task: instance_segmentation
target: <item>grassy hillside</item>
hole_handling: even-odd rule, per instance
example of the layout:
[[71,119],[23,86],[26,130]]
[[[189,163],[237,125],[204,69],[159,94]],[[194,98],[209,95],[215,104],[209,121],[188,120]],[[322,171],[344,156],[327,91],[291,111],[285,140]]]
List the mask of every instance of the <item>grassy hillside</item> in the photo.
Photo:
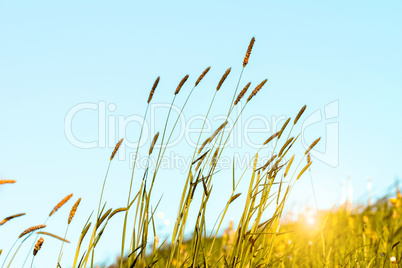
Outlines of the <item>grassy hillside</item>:
[[[396,197],[381,199],[371,206],[362,206],[356,207],[349,211],[344,207],[335,208],[329,211],[314,212],[308,211],[297,216],[297,219],[289,219],[285,216],[277,235],[272,257],[270,261],[260,267],[278,267],[399,267],[402,250],[400,243],[402,239],[402,222],[401,218],[402,208],[402,197],[399,193]],[[223,236],[216,239],[213,249],[220,257],[212,261],[205,261],[202,254],[198,256],[195,267],[232,267],[228,262],[230,252],[234,247],[236,230],[230,225],[225,231]],[[172,264],[178,267],[188,267],[193,258],[192,241],[190,240],[183,243],[178,252],[178,257]],[[166,267],[171,247],[165,246],[160,249],[152,257],[148,256],[147,260],[148,264],[158,260],[153,265],[157,267]],[[202,247],[201,252],[210,248],[212,240],[207,238],[202,238]],[[252,254],[258,254],[264,245],[257,242]],[[272,233],[260,234],[272,238]]]

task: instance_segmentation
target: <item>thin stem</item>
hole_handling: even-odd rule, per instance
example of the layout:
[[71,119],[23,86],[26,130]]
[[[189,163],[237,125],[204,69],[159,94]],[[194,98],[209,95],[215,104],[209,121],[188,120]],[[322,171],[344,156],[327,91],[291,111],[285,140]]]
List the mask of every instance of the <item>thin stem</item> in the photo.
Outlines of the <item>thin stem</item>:
[[[173,260],[173,256],[176,245],[175,240],[176,242],[176,235],[180,225],[180,213],[184,204],[183,204],[188,185],[189,185],[190,176],[191,172],[191,168],[190,166],[189,170],[182,194],[181,200],[179,206],[177,220],[176,220],[173,232],[172,238],[171,249],[171,253],[166,265],[166,267],[170,267],[171,264]],[[195,147],[191,162],[193,162],[196,154],[198,145],[200,141],[201,136],[203,132],[204,127],[212,106],[214,102],[217,92],[216,90],[215,92],[211,102],[206,115],[198,138],[196,147]]]
[[[93,248],[93,244],[95,237],[97,228],[96,227],[97,224],[95,222],[92,234],[88,248],[85,258],[83,262],[84,263],[83,267],[86,267],[91,250],[92,246]],[[100,197],[98,209],[96,219],[97,221],[99,218],[99,216],[102,199],[105,186],[107,178],[111,164],[111,160],[110,159],[109,163],[105,176],[104,180]]]
[[2,268],[3,268],[8,257],[12,250],[16,244],[18,242],[19,238],[17,239],[16,240],[13,244],[11,248],[9,250],[6,256],[2,265]]
[[[39,234],[37,234],[35,238],[36,239],[34,239],[29,251],[28,252],[26,257],[22,266],[23,267],[25,266],[26,262],[28,259],[30,255],[30,251],[31,253],[35,244],[35,241],[37,241],[39,237]],[[50,217],[49,215],[44,222],[43,224],[47,225],[46,224],[47,222]]]
[[[210,106],[208,110],[207,116],[206,116],[202,127],[200,133],[197,143],[197,145],[194,151],[193,157],[191,162],[193,162],[196,154],[198,145],[204,128],[205,123],[209,113],[214,101],[217,91],[216,91],[212,100]],[[232,99],[231,105],[230,105],[226,121],[229,116],[232,110],[232,106],[234,102],[238,88],[238,87],[240,83],[244,68],[242,68],[241,74],[240,74],[236,89]],[[172,255],[174,251],[173,242],[174,244],[175,239],[176,238],[172,237],[172,246],[173,248],[171,252],[170,262],[167,264],[170,264],[172,260]],[[189,178],[191,171],[191,167],[190,167],[188,176],[183,193],[187,190],[187,187]],[[182,239],[182,237],[180,233],[179,247],[180,247]],[[176,223],[175,228],[177,232],[178,224],[180,223]],[[212,151],[212,149],[208,155],[208,157],[211,155]],[[181,205],[183,201],[184,196],[182,196]],[[219,155],[219,157],[222,152],[222,150],[221,150]],[[182,205],[180,208],[179,213],[180,213]],[[228,137],[225,142],[226,145],[226,143],[228,139]],[[205,159],[205,163],[208,162]],[[214,144],[215,145],[216,143],[216,139]],[[184,228],[181,229],[184,231]],[[206,164],[204,164],[204,168]],[[220,157],[216,158],[219,159],[219,158]]]
[[[138,152],[142,136],[144,124],[142,124],[139,137],[135,155],[132,172],[130,183],[129,192],[127,202],[127,207],[129,206],[132,188],[132,186],[134,175],[137,160]],[[120,267],[122,267],[123,263],[124,252],[125,242],[126,228],[127,224],[128,212],[128,208],[125,213],[125,214],[122,237],[122,244],[120,262]],[[149,106],[149,102],[143,117],[144,121],[145,121]]]
[[[57,268],[60,263],[61,259],[62,251],[64,245],[64,241],[63,240],[60,250],[58,260],[58,265],[55,267]],[[70,225],[68,224],[65,232],[64,239],[66,239],[66,238],[68,231]]]
[[[173,106],[176,98],[176,95],[174,95],[169,110],[165,123],[164,130],[162,136],[161,148],[160,149],[158,155],[157,162],[158,164],[158,161],[161,156],[162,146],[164,139],[167,127],[171,112]],[[137,204],[137,209],[134,223],[133,232],[130,245],[130,252],[133,247],[135,242],[134,236],[135,232],[135,223],[137,216],[138,209],[138,205]],[[142,214],[143,205],[141,205],[140,219],[139,222],[138,231],[140,231],[140,227]],[[123,250],[122,253],[120,261],[120,267],[122,267],[123,263]],[[156,173],[155,171],[153,178],[151,186],[151,190],[152,189],[154,180],[155,180]],[[148,175],[148,167],[145,172],[144,177]],[[139,243],[140,235],[139,233],[137,239],[137,244]],[[147,165],[149,165],[149,157],[148,155]],[[138,200],[138,204],[140,203],[140,197]]]
[[31,265],[30,267],[32,268],[33,267],[33,263],[35,258],[35,256],[32,258]]
[[241,73],[239,77],[235,92],[233,96],[231,104],[228,112],[228,116],[230,115],[235,106],[233,105],[236,97],[237,95],[238,87],[239,87],[242,76],[243,75],[244,67],[243,67],[241,71]]
[[[140,132],[140,134],[136,150],[132,173],[130,184],[128,197],[127,206],[129,205],[130,201],[132,185],[134,175],[135,167],[136,165],[139,147],[142,136],[144,124],[142,124]],[[143,119],[144,117],[144,122],[148,111],[149,104],[148,103]]]
[[[187,97],[187,98],[181,109],[179,114],[174,124],[170,134],[166,143],[163,151],[162,156],[162,158],[166,150],[172,135],[175,128],[186,105],[195,87],[193,87],[188,96]],[[159,163],[157,166],[155,173],[157,172],[160,166],[161,162],[160,160]],[[162,143],[161,146],[162,148]]]
[[9,268],[11,264],[17,253],[21,247],[22,245],[33,233],[29,234],[23,241],[22,240],[19,246],[15,252],[11,260],[10,261],[10,262],[7,267],[8,268]]
[[314,199],[317,213],[318,213],[318,208],[317,201],[316,197],[315,190],[313,182],[312,173],[311,175],[311,171],[309,168],[309,173],[310,177],[311,185]]

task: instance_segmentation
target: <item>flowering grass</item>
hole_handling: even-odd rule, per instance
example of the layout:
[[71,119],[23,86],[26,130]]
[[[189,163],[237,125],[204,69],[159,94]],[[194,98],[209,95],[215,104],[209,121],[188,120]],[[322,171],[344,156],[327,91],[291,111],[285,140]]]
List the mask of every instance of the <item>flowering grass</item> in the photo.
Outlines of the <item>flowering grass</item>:
[[[187,74],[172,91],[171,105],[166,115],[165,127],[156,132],[146,148],[139,147],[143,131],[141,126],[136,156],[140,150],[148,151],[148,157],[156,158],[156,166],[141,169],[134,164],[129,184],[121,187],[128,190],[126,204],[122,204],[117,208],[107,208],[103,193],[108,184],[108,175],[120,147],[124,145],[124,140],[120,139],[111,153],[105,177],[94,185],[100,185],[99,202],[79,234],[70,234],[66,228],[64,238],[53,234],[45,239],[60,239],[60,252],[54,267],[96,267],[94,261],[97,247],[102,241],[103,232],[112,232],[121,238],[121,245],[109,245],[121,249],[120,259],[116,267],[294,267],[298,266],[319,267],[360,267],[397,266],[400,258],[399,242],[402,228],[399,218],[401,207],[401,195],[388,202],[383,200],[372,206],[357,211],[340,208],[325,212],[316,211],[315,224],[306,224],[302,216],[295,220],[290,220],[284,215],[285,205],[298,180],[303,179],[313,166],[309,152],[320,142],[318,137],[302,155],[292,154],[293,146],[300,136],[299,123],[307,107],[303,105],[294,118],[288,118],[277,133],[267,133],[266,141],[254,153],[248,167],[240,172],[234,172],[238,168],[233,164],[233,176],[227,179],[231,194],[225,203],[211,206],[222,211],[214,226],[207,226],[208,211],[211,207],[210,196],[220,194],[213,186],[219,175],[218,163],[235,126],[244,110],[254,104],[259,92],[269,86],[268,79],[262,81],[246,96],[250,83],[242,83],[244,69],[252,63],[252,50],[256,40],[252,38],[243,61],[239,63],[241,70],[236,87],[232,89],[232,100],[227,103],[228,112],[214,133],[206,141],[201,140],[205,125],[214,105],[225,105],[215,103],[215,97],[222,92],[226,81],[232,78],[232,68],[228,68],[217,82],[216,90],[207,98],[205,117],[196,145],[191,156],[192,164],[187,167],[186,174],[181,178],[182,190],[176,193],[181,197],[177,204],[177,214],[171,232],[166,240],[160,241],[154,222],[154,215],[160,203],[152,203],[153,190],[158,187],[159,171],[163,157],[178,121],[179,116],[171,127],[168,123],[171,119],[171,111],[178,94],[184,94],[186,86],[193,85],[180,111],[184,110],[195,89],[202,86],[202,80],[212,72],[209,67],[190,84],[191,77]],[[37,239],[31,239],[32,234],[44,234],[47,227],[45,223],[27,229],[15,242],[5,255],[0,255],[4,267],[12,267],[14,258],[31,258],[31,267],[36,254],[46,254],[46,248],[41,248]],[[63,249],[69,247],[67,235],[79,237],[73,260],[62,259]],[[223,231],[228,210],[234,207],[241,212],[240,218]],[[116,213],[125,214],[119,229],[105,228]],[[144,115],[144,119],[154,95],[158,94],[159,80],[164,78],[158,77],[151,89]],[[74,215],[79,213],[80,197],[72,207],[70,216],[65,218],[68,225],[76,223],[72,220]],[[270,159],[261,165],[259,161],[268,144],[272,146]],[[21,245],[29,240],[35,247],[34,252],[19,252]],[[71,198],[72,194],[62,200],[53,210],[50,217]],[[232,115],[233,108],[240,103],[244,104],[239,114]],[[16,215],[8,217],[4,221],[21,220]],[[248,185],[247,189],[239,189],[240,181]],[[8,223],[0,228],[12,228],[12,224]],[[201,200],[194,199],[195,192],[201,196]],[[133,192],[133,184],[139,186],[138,191]],[[185,232],[192,229],[192,236],[188,237]],[[196,218],[190,219],[191,212],[195,212]],[[246,198],[241,203],[238,196]],[[46,242],[40,237],[40,245]],[[189,226],[190,220],[196,224]],[[229,124],[229,117],[234,123]],[[19,241],[19,247],[14,248]]]

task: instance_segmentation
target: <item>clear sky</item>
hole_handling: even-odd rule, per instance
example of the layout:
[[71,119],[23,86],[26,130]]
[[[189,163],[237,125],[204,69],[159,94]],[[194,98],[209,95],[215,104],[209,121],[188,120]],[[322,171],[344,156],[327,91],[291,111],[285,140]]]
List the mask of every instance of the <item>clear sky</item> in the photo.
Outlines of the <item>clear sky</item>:
[[[18,183],[0,187],[0,219],[19,212],[28,213],[25,217],[0,227],[0,248],[7,250],[21,231],[30,226],[42,223],[55,204],[69,193],[74,193],[73,199],[48,221],[49,231],[63,236],[69,209],[78,197],[83,198],[67,238],[73,242],[64,249],[63,268],[71,265],[79,233],[91,211],[97,206],[101,185],[114,144],[123,136],[130,142],[138,140],[139,124],[132,123],[120,129],[119,116],[123,119],[133,115],[143,116],[149,92],[156,77],[162,77],[154,98],[155,112],[166,111],[159,106],[170,102],[177,84],[184,75],[189,74],[190,78],[175,102],[181,106],[196,79],[207,66],[211,66],[210,73],[195,91],[185,111],[186,122],[195,116],[205,114],[217,83],[226,69],[232,67],[231,74],[219,93],[211,117],[212,126],[208,135],[222,123],[222,119],[214,121],[212,116],[225,114],[241,70],[243,58],[251,37],[255,37],[256,41],[249,63],[244,72],[241,85],[252,80],[252,87],[267,77],[268,82],[242,116],[242,129],[252,116],[262,116],[271,122],[289,116],[294,117],[305,103],[308,107],[302,122],[315,119],[315,111],[321,111],[322,119],[304,130],[304,142],[309,143],[321,135],[323,139],[313,156],[312,175],[320,209],[328,209],[341,199],[341,184],[351,175],[355,202],[367,202],[366,180],[372,178],[374,196],[379,198],[402,172],[401,140],[402,62],[402,5],[400,1],[221,1],[166,1],[162,2],[106,1],[0,1],[0,179],[15,179]],[[161,234],[169,232],[173,226],[162,223],[167,218],[173,223],[184,179],[179,169],[167,168],[158,177],[154,195],[156,201],[164,193],[159,211],[166,215],[157,221]],[[117,208],[125,205],[130,176],[129,155],[134,149],[124,145],[123,153],[113,162],[105,196],[109,207]],[[112,262],[119,251],[123,216],[117,216],[106,231],[95,260]],[[215,220],[229,195],[231,167],[221,171],[214,184],[215,197],[211,200],[218,206],[210,209],[210,223]],[[291,204],[312,206],[313,202],[310,179],[306,176],[296,185]],[[35,262],[49,267],[56,263],[60,242],[47,238]],[[95,107],[75,114],[72,121],[72,132],[81,141],[98,143],[86,149],[78,147],[66,136],[66,120],[70,110],[79,107]],[[184,137],[166,153],[188,156],[193,151]],[[155,130],[148,132],[141,154],[146,154],[154,131],[162,131],[165,118],[155,114]],[[235,150],[241,154],[257,151],[245,142],[226,153],[230,158]],[[105,126],[113,132],[98,130],[98,123],[101,106],[105,104]],[[263,131],[250,134],[250,140],[262,143],[271,133]],[[14,267],[19,267],[27,248],[22,248]],[[256,128],[264,128],[264,121],[256,120],[249,124]],[[228,219],[239,217],[239,210],[229,211]],[[305,145],[301,141],[295,151],[302,154]],[[134,180],[139,182],[142,170]],[[238,191],[247,191],[245,186]],[[4,250],[0,262],[4,260]]]

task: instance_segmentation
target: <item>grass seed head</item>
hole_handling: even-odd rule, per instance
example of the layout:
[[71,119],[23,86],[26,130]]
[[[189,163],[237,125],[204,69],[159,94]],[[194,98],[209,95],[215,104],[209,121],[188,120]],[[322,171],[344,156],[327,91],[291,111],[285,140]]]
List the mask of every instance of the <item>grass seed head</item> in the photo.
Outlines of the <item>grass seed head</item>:
[[224,81],[225,81],[229,74],[231,70],[231,68],[228,68],[220,80],[216,89],[216,91],[220,91],[219,90],[221,87]]
[[296,180],[298,180],[309,167],[311,166],[312,162],[309,162],[301,171],[298,176]]
[[27,229],[20,234],[19,237],[20,238],[27,234],[35,231],[41,229],[45,228],[47,226],[44,224],[39,225],[33,226]]
[[151,155],[153,151],[155,145],[159,135],[159,132],[157,132],[157,133],[154,137],[150,148],[149,151],[149,155]]
[[305,155],[307,155],[316,145],[319,141],[320,141],[321,137],[317,139],[310,145],[310,147],[306,150]]
[[73,195],[74,194],[71,194],[67,196],[58,203],[54,208],[49,215],[49,217],[51,216],[66,203]]
[[77,209],[81,201],[81,198],[79,198],[74,205],[71,210],[69,216],[68,220],[68,224],[70,224],[72,220],[75,215]]
[[13,184],[17,181],[15,180],[0,180],[0,185],[5,184]]
[[295,155],[293,155],[291,159],[290,159],[285,171],[284,176],[285,178],[287,175],[289,170],[291,165],[292,165]]
[[255,38],[253,36],[249,44],[245,57],[243,63],[243,67],[244,67],[248,64],[249,58],[251,54],[252,49],[255,42]]
[[228,121],[227,120],[221,125],[220,126],[213,134],[210,138],[210,141],[212,141],[219,132],[227,125]]
[[37,253],[41,248],[44,242],[44,238],[42,237],[40,237],[36,243],[33,251],[33,255],[36,256]]
[[160,78],[161,77],[157,77],[157,78],[154,83],[149,95],[149,97],[147,103],[151,103],[149,102],[151,101],[156,88],[159,82]]
[[120,147],[124,139],[123,137],[116,145],[114,149],[110,158],[110,161],[112,161],[112,160]]
[[271,141],[276,137],[279,135],[280,131],[277,132],[269,137],[264,143],[263,145],[265,145],[269,143]]
[[256,87],[252,92],[248,98],[247,101],[248,102],[258,93],[268,80],[269,79],[266,79],[264,80],[258,85]]
[[288,139],[282,147],[278,155],[279,157],[283,155],[282,154],[289,144],[293,141],[294,137],[290,137],[292,138]]
[[195,85],[196,87],[205,76],[209,71],[211,67],[207,67],[199,77],[195,83]]
[[306,105],[304,105],[299,112],[296,117],[294,121],[294,125],[297,124],[298,121],[306,109]]
[[236,101],[235,101],[234,105],[237,105],[238,103],[243,97],[247,91],[249,87],[251,84],[251,82],[249,82],[242,90],[237,97]]
[[219,150],[219,146],[215,151],[211,161],[210,166],[215,165],[217,160],[217,158],[216,160]]
[[22,213],[18,214],[12,215],[4,219],[0,222],[0,226],[4,224],[12,219],[25,215],[26,215],[25,213]]
[[177,87],[175,93],[173,94],[177,95],[181,89],[182,87],[189,77],[189,75],[186,75],[181,81]]
[[278,137],[278,139],[281,137],[285,129],[290,121],[291,118],[288,118],[286,122],[284,124],[279,132]]

